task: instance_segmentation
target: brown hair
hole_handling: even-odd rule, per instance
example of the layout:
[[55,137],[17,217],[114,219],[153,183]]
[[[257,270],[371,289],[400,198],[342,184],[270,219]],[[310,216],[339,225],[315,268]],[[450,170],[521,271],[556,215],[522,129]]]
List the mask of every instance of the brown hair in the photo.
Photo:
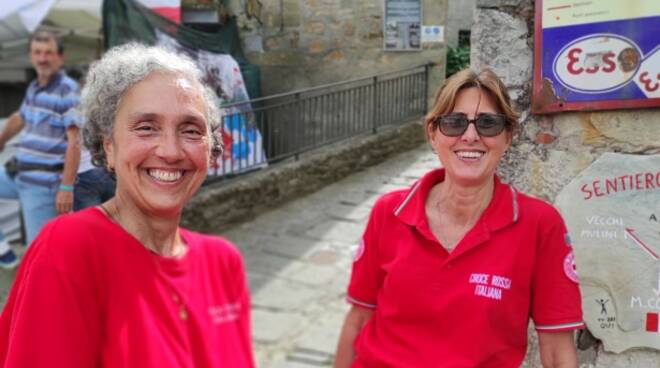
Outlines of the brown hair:
[[433,106],[429,113],[424,118],[426,131],[435,118],[449,113],[453,110],[458,92],[463,89],[472,87],[476,87],[490,94],[493,98],[500,113],[506,116],[508,122],[507,129],[513,131],[517,128],[519,115],[511,105],[511,101],[505,86],[498,76],[491,69],[483,69],[477,73],[471,69],[463,69],[445,80],[443,84],[437,92]]
[[28,47],[28,51],[31,51],[32,43],[35,42],[48,42],[53,41],[57,48],[57,53],[61,56],[64,52],[64,45],[61,38],[54,32],[46,29],[38,29],[31,35],[29,40]]

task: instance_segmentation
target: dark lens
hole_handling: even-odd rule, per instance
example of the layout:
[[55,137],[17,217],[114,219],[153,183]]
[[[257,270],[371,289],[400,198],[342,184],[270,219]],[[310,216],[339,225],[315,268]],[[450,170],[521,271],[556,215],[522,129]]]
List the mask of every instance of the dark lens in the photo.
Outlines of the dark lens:
[[502,115],[486,113],[478,114],[478,116],[475,123],[477,131],[479,135],[484,136],[491,137],[499,135],[504,129],[506,124],[506,118]]
[[441,117],[439,127],[441,132],[445,135],[450,137],[454,137],[462,135],[466,131],[468,124],[467,116],[463,114],[449,114]]

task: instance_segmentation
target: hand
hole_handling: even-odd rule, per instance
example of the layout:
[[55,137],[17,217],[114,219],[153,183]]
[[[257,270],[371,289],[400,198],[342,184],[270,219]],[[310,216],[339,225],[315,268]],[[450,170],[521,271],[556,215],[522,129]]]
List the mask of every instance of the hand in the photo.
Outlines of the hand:
[[72,211],[73,205],[73,200],[74,196],[72,191],[65,191],[61,190],[57,192],[56,199],[56,209],[59,214],[64,214]]

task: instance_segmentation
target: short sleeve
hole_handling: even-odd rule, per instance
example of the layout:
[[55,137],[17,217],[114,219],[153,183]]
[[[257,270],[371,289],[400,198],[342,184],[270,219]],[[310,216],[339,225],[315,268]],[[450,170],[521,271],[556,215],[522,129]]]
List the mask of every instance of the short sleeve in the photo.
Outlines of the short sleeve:
[[375,308],[379,290],[382,286],[385,274],[381,266],[380,257],[380,238],[383,220],[381,215],[384,211],[384,202],[378,201],[372,210],[365,230],[355,253],[352,268],[352,272],[347,295],[347,300],[352,304],[368,308]]
[[552,216],[546,216],[539,234],[540,242],[537,255],[532,284],[532,315],[537,331],[549,332],[570,330],[583,328],[584,324],[582,319],[581,300],[571,241],[563,220],[557,212],[553,211]]
[[91,287],[84,289],[66,272],[51,262],[49,252],[58,247],[65,236],[53,236],[57,222],[48,224],[30,247],[23,260],[0,320],[0,366],[7,368],[32,367],[95,367],[99,365],[100,351],[100,312]]
[[20,106],[18,111],[20,116],[23,121],[23,122],[27,122],[27,100],[26,102],[27,97],[26,95],[23,100]]
[[75,126],[82,129],[83,124],[82,115],[79,108],[80,100],[80,91],[78,85],[72,82],[72,86],[63,93],[61,104],[62,104],[62,109],[61,113],[62,117],[62,123],[65,128]]

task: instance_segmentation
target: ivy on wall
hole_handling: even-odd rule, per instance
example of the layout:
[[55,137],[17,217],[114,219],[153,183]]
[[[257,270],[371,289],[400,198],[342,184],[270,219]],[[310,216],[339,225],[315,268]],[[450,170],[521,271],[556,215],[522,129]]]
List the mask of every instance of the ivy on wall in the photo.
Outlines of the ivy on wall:
[[447,57],[446,76],[448,77],[461,70],[470,66],[470,50],[469,46],[461,46],[454,48],[448,45]]

